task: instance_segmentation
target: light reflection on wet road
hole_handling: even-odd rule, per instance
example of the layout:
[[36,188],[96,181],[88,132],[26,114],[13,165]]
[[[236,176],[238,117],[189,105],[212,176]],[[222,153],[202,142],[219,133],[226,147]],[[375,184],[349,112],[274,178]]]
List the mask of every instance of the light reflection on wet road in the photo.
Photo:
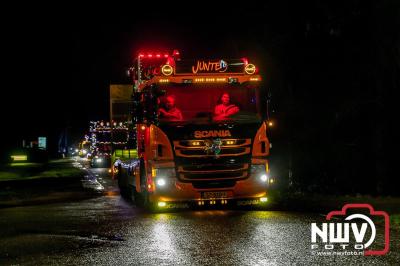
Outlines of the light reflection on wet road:
[[[100,169],[100,181],[105,189],[104,196],[80,201],[34,206],[0,209],[0,264],[41,265],[45,264],[68,265],[137,265],[191,265],[195,264],[208,265],[255,265],[312,264],[394,264],[400,260],[399,251],[392,250],[390,255],[383,257],[337,256],[318,256],[310,254],[310,223],[324,221],[323,215],[290,212],[270,211],[207,210],[197,211],[186,211],[170,213],[146,213],[120,198],[115,182],[103,176]],[[393,245],[398,245],[398,236],[392,236]]]

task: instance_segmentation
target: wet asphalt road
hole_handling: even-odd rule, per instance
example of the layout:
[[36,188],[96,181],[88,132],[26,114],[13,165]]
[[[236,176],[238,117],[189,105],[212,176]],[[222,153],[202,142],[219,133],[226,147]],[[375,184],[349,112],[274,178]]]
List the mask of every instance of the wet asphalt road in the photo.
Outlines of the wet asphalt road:
[[390,254],[380,257],[348,256],[319,256],[310,254],[310,222],[324,222],[324,216],[319,214],[273,211],[207,210],[166,213],[149,213],[137,208],[120,197],[116,184],[106,176],[106,171],[99,169],[94,171],[105,190],[104,195],[83,200],[43,205],[0,209],[0,265],[178,265],[285,265],[289,264],[304,265],[346,265],[355,264],[396,265],[400,261],[399,240],[398,233],[392,231],[391,238],[392,245]]

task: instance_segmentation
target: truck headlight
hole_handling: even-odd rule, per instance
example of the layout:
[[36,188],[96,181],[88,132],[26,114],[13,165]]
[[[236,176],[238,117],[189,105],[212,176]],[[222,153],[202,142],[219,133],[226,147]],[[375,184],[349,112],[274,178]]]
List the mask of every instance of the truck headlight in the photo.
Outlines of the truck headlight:
[[153,168],[152,174],[155,179],[155,183],[157,187],[164,187],[170,182],[169,179],[175,177],[175,168],[169,167],[171,168]]
[[253,164],[251,167],[251,173],[256,176],[256,177],[260,179],[260,181],[267,183],[269,178],[267,171],[266,173],[266,168],[264,164]]
[[267,182],[268,178],[268,175],[267,174],[263,174],[260,176],[260,180],[264,182]]
[[157,186],[161,186],[159,187],[165,186],[166,182],[164,178],[158,178],[156,182]]

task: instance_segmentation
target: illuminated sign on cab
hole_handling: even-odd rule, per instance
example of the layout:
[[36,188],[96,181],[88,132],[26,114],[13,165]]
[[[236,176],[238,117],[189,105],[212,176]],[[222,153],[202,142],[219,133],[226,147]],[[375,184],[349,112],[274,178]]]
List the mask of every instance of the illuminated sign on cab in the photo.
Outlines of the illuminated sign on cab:
[[207,130],[203,131],[195,131],[194,133],[194,137],[197,138],[217,137],[230,137],[231,135],[230,131],[228,130]]
[[196,74],[199,72],[203,73],[206,72],[214,73],[216,72],[221,73],[226,71],[228,67],[228,66],[227,62],[223,60],[218,60],[220,61],[197,61],[196,65],[194,66],[192,66],[192,71],[195,75]]

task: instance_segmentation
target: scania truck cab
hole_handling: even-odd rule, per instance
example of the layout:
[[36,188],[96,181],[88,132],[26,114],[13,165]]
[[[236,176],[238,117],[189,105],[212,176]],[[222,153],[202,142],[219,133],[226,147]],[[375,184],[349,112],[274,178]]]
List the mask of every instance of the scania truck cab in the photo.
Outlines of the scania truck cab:
[[193,204],[202,206],[233,203],[242,204],[265,204],[268,200],[268,190],[274,181],[269,175],[268,159],[270,148],[270,143],[267,135],[268,129],[265,90],[261,85],[261,77],[256,66],[245,58],[235,59],[218,58],[211,60],[181,60],[178,51],[171,54],[158,54],[140,53],[131,71],[134,83],[133,94],[133,122],[136,126],[137,148],[137,158],[117,165],[119,184],[122,191],[129,191],[137,201],[159,208],[186,206]]

